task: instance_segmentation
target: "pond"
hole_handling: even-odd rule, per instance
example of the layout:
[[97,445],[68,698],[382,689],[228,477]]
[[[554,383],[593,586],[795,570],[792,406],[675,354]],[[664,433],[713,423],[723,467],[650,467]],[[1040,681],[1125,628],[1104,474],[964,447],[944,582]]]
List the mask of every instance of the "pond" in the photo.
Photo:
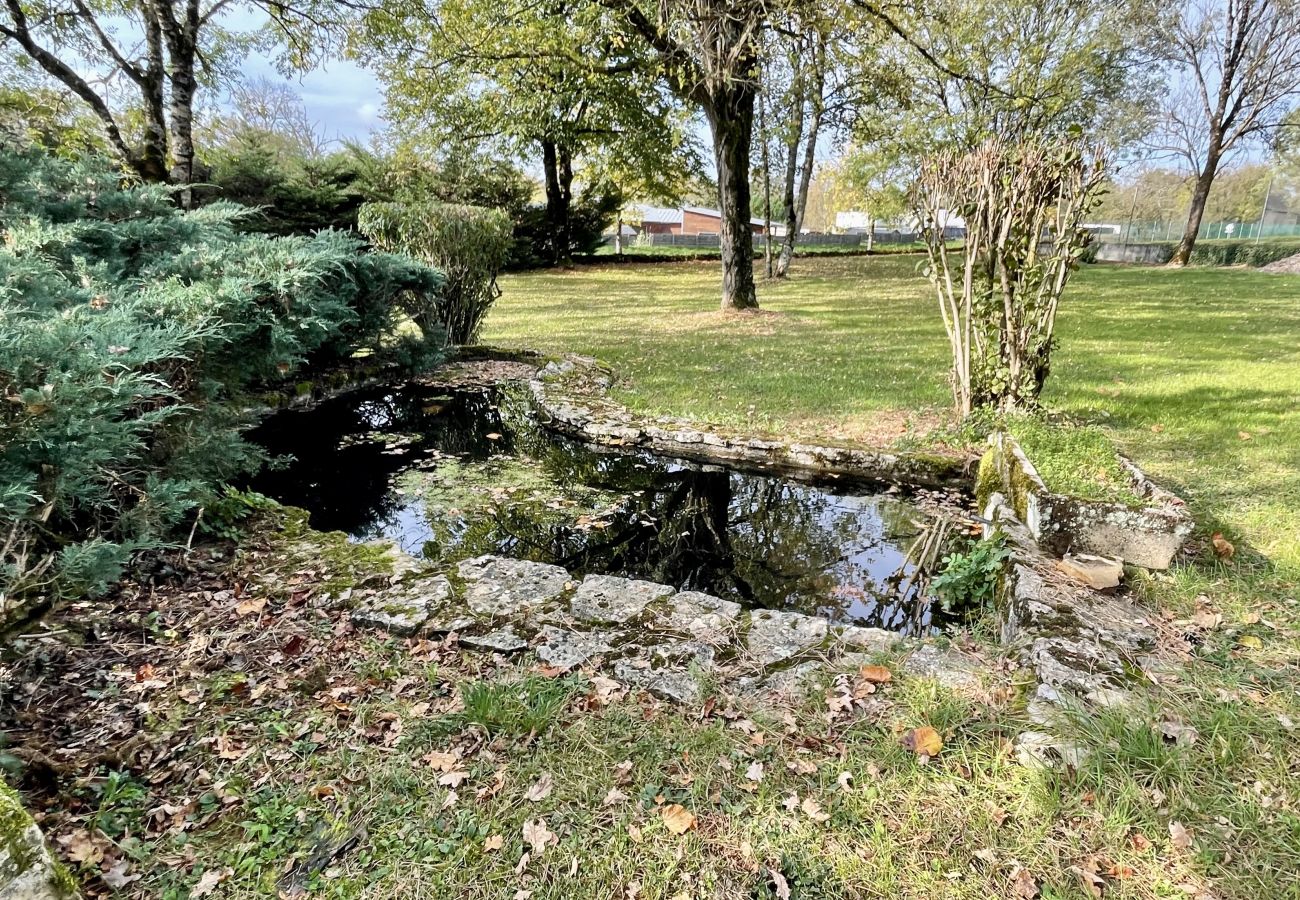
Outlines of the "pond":
[[588,446],[553,435],[534,423],[522,394],[508,389],[459,389],[408,383],[358,390],[305,409],[275,413],[249,434],[279,460],[250,483],[253,490],[309,511],[313,528],[342,531],[355,540],[393,539],[406,551],[442,564],[487,553],[558,564],[579,575],[598,573],[649,579],[685,590],[699,590],[754,607],[790,610],[907,633],[930,632],[943,623],[938,604],[899,593],[913,572],[906,552],[929,515],[899,489],[832,478],[804,479]]

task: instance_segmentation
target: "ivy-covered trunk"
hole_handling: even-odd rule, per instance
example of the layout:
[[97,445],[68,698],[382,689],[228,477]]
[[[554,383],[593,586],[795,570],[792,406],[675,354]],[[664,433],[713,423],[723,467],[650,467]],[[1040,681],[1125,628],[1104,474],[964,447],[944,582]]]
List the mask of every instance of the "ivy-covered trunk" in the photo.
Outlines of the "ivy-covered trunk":
[[712,133],[719,192],[721,258],[723,271],[721,306],[725,310],[758,308],[753,269],[754,257],[749,169],[755,107],[755,87],[751,84],[737,82],[714,94],[706,111]]

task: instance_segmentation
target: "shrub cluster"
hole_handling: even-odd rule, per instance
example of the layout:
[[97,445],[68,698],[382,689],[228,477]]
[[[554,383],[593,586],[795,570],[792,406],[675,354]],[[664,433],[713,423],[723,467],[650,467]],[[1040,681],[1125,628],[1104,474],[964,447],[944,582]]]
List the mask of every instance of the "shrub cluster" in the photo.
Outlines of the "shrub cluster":
[[465,205],[429,202],[421,203],[372,203],[364,205],[359,212],[359,228],[381,249],[411,254],[437,268],[447,279],[441,291],[423,296],[406,310],[427,337],[444,332],[449,343],[457,345],[473,343],[487,313],[499,294],[496,279],[507,260],[512,246],[512,227],[508,216],[501,210]]
[[245,209],[220,203],[187,213],[176,208],[166,187],[127,184],[103,161],[55,159],[35,151],[0,150],[0,602],[38,593],[53,596],[101,591],[116,578],[133,551],[160,545],[222,483],[257,466],[260,455],[239,437],[237,404],[248,391],[290,376],[303,366],[335,363],[362,350],[391,348],[401,302],[438,293],[441,275],[407,258],[364,251],[360,240],[331,230],[309,237],[280,238],[238,232],[234,225]]

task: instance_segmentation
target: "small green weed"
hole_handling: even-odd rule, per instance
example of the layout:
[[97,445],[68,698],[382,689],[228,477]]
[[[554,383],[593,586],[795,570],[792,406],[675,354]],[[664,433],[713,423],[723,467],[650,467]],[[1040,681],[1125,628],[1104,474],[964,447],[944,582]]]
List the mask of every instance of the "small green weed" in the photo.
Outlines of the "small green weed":
[[931,581],[931,586],[945,611],[951,613],[976,614],[993,601],[995,589],[1010,551],[1001,532],[995,532],[991,539],[971,541],[964,550],[955,551],[943,557],[941,570]]
[[518,681],[508,682],[475,681],[464,685],[461,690],[464,709],[461,715],[465,724],[479,724],[490,733],[520,736],[542,733],[554,723],[580,685],[579,678],[552,679],[531,675]]

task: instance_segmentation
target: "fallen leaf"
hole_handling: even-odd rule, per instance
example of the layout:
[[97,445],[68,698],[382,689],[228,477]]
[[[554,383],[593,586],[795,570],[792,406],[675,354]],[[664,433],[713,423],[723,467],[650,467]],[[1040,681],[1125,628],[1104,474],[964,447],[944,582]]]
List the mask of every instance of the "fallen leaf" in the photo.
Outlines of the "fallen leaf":
[[745,773],[745,777],[752,782],[761,782],[764,774],[764,768],[761,762],[755,761],[748,766]]
[[500,834],[495,834],[486,838],[484,844],[484,852],[493,852],[501,850],[504,844],[504,837]]
[[1175,848],[1182,850],[1189,850],[1192,844],[1192,835],[1181,822],[1173,821],[1168,826],[1171,842]]
[[888,667],[880,665],[864,665],[859,670],[859,675],[867,681],[879,684],[892,682],[892,672]]
[[246,600],[239,603],[236,607],[236,612],[238,616],[243,617],[256,614],[260,615],[263,611],[267,603],[267,599],[263,597]]
[[669,832],[675,835],[681,835],[696,827],[696,816],[680,804],[670,804],[661,809],[661,817]]
[[1259,637],[1252,635],[1240,635],[1237,640],[1238,646],[1249,649],[1257,650],[1263,648],[1263,643]]
[[768,868],[768,874],[772,881],[776,897],[780,900],[790,900],[791,896],[791,891],[787,880],[781,872],[772,868]]
[[806,797],[800,805],[801,811],[816,823],[824,823],[830,819],[830,815],[824,811],[818,802],[813,797]]
[[1140,852],[1145,851],[1151,848],[1152,842],[1141,832],[1135,832],[1129,836],[1130,845],[1136,850]]
[[1039,895],[1039,888],[1036,880],[1028,870],[1021,866],[1016,866],[1011,877],[1011,885],[1013,896],[1025,900],[1035,900]]
[[142,876],[138,874],[129,874],[129,863],[125,860],[121,860],[101,873],[102,880],[110,887],[116,890],[120,890],[133,882],[140,880]]
[[543,773],[535,783],[529,788],[525,794],[525,799],[531,802],[539,802],[549,796],[552,792],[554,786],[552,776],[548,773]]
[[851,773],[845,771],[840,773],[837,779],[837,783],[840,789],[846,793],[852,791],[852,783],[853,777]]
[[422,760],[434,769],[443,772],[450,772],[455,769],[459,761],[459,757],[457,754],[437,751],[433,751],[423,756]]
[[902,739],[902,743],[905,748],[919,756],[934,757],[938,755],[943,745],[942,739],[936,730],[930,726],[922,726],[906,732]]
[[459,787],[469,776],[468,771],[462,770],[454,770],[445,773],[438,779],[438,783],[443,786],[451,788]]
[[198,881],[190,891],[189,898],[200,898],[208,895],[218,886],[233,874],[233,869],[224,868],[222,869],[210,869],[204,872]]
[[602,806],[611,806],[623,803],[628,799],[627,795],[616,788],[611,788],[602,801]]
[[530,847],[533,855],[540,860],[547,845],[558,842],[557,836],[548,829],[544,819],[525,821],[522,830],[524,840]]

